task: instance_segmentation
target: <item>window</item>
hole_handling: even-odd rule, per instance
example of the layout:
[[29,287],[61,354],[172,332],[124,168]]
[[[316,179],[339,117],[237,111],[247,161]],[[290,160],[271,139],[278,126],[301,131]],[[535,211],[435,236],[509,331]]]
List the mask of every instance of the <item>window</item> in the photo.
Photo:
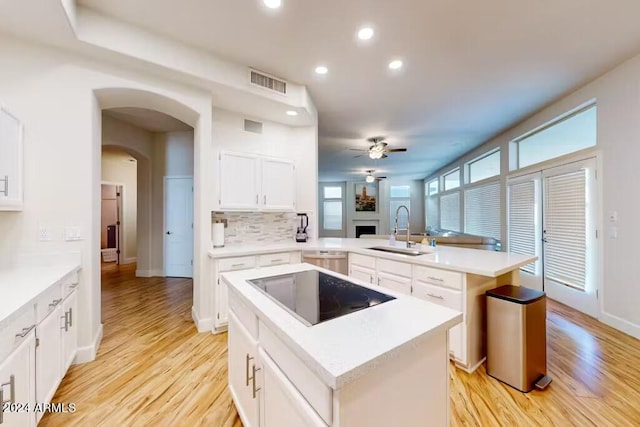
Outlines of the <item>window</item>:
[[437,179],[425,182],[425,230],[436,228],[439,228],[439,206],[438,204],[439,200],[437,194],[438,194],[439,180]]
[[438,194],[439,190],[439,181],[437,178],[428,182],[425,187],[425,194],[429,196],[435,195]]
[[458,192],[448,194],[440,196],[440,218],[441,228],[447,230],[455,231],[459,232],[461,230],[460,223],[460,193]]
[[342,186],[325,186],[323,189],[323,230],[341,231],[343,227],[343,215]]
[[443,176],[444,185],[443,191],[447,191],[460,187],[460,169],[456,169],[448,173]]
[[558,157],[596,145],[597,141],[597,107],[593,105],[541,129],[526,137],[515,141],[517,152],[517,163],[516,168],[521,168]]
[[[395,223],[395,218],[396,212],[399,206],[404,205],[410,209],[410,185],[401,185],[395,186],[391,185],[390,188],[390,223],[391,231],[394,231]],[[406,211],[400,210],[398,217],[398,229],[403,230],[407,228],[409,221]]]
[[488,184],[466,189],[464,193],[465,232],[470,234],[487,237],[491,237],[500,240],[501,236],[500,209],[500,181],[495,181]]
[[492,177],[500,175],[500,151],[498,150],[472,161],[467,164],[468,176],[468,182],[473,183]]

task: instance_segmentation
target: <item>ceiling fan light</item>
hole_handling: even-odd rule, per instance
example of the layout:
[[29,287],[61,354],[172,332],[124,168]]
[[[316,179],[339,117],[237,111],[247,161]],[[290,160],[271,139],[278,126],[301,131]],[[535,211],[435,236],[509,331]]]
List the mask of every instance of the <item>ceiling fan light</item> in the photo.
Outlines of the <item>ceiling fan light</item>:
[[382,150],[375,150],[375,149],[369,151],[369,157],[372,159],[379,159],[383,157],[384,153]]
[[375,180],[374,176],[370,174],[368,174],[365,179],[366,182],[369,183],[373,183]]

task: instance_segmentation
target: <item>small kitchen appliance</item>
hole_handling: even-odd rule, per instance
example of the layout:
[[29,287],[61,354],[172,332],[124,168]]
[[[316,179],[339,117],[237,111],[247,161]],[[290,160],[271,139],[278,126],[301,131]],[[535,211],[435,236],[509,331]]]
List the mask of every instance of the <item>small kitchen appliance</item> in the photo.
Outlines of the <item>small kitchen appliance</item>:
[[297,229],[296,238],[296,242],[306,242],[308,238],[307,232],[306,232],[308,225],[308,218],[307,214],[303,213],[299,213],[297,214],[300,219],[300,223]]

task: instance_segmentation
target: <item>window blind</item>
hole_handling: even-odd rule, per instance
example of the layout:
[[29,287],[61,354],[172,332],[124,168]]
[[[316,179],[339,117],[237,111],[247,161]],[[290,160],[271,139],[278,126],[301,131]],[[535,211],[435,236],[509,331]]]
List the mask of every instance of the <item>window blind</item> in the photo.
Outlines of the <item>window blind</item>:
[[440,228],[439,212],[438,197],[439,196],[435,195],[426,197],[425,201],[426,211],[426,216],[425,225],[434,228]]
[[440,200],[440,223],[442,229],[456,231],[460,231],[461,227],[460,222],[460,192],[455,192],[449,194],[441,195]]
[[324,212],[323,210],[324,217],[323,226],[324,230],[333,230],[337,231],[342,230],[342,201],[324,201]]
[[544,226],[546,242],[544,247],[545,255],[545,277],[577,289],[584,290],[586,278],[586,170],[577,171],[545,178],[545,211]]
[[496,181],[488,184],[468,189],[464,191],[465,202],[464,206],[465,216],[465,232],[476,235],[501,239],[500,209],[501,205],[500,200],[500,182]]
[[[535,228],[536,203],[535,196],[535,180],[529,180],[508,185],[508,251],[514,253],[525,255],[536,255]],[[535,264],[531,263],[521,267],[521,270],[534,274],[535,272]]]

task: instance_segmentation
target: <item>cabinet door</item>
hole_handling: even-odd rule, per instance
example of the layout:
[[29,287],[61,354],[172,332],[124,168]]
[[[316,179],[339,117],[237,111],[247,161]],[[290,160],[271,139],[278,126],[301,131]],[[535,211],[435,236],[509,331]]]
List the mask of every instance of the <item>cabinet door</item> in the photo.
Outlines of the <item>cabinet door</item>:
[[62,315],[64,318],[62,321],[62,346],[61,369],[61,375],[63,376],[71,365],[75,357],[77,349],[77,292],[73,291],[65,300],[63,304],[63,311]]
[[[36,399],[38,403],[49,403],[54,395],[62,377],[61,366],[62,365],[61,358],[62,353],[61,346],[61,328],[64,327],[64,314],[62,309],[62,305],[58,305],[50,314],[37,325],[36,330],[36,335],[39,341],[39,344],[36,350]],[[37,417],[38,421],[42,417],[43,413],[38,413]]]
[[23,160],[22,149],[22,127],[18,119],[0,107],[0,210],[22,210],[22,164]]
[[228,338],[228,385],[235,404],[244,426],[249,427],[257,427],[259,422],[259,399],[257,390],[260,386],[257,370],[258,366],[257,342],[249,333],[231,311],[229,315]]
[[227,153],[220,154],[220,180],[219,184],[220,198],[220,208],[228,209],[249,210],[255,210],[259,208],[258,166],[258,158],[249,154]]
[[262,196],[261,205],[263,209],[272,210],[291,210],[295,209],[295,168],[292,162],[282,160],[262,159]]
[[375,271],[373,270],[362,267],[355,265],[351,265],[349,275],[350,276],[368,283],[374,284],[375,280]]
[[322,427],[327,426],[322,419],[288,379],[264,350],[259,348],[259,357],[263,373],[262,389],[260,391],[260,411],[261,427],[301,426]]
[[[2,390],[1,397],[4,402],[15,402],[13,410],[9,410],[4,412],[0,412],[0,425],[16,427],[30,427],[35,425],[35,415],[34,411],[35,401],[35,374],[34,370],[35,348],[35,335],[32,331],[24,340],[0,365],[0,384],[2,384]],[[21,405],[28,405],[30,411],[25,411],[25,407]],[[16,410],[21,408],[21,412]]]
[[228,293],[227,284],[221,279],[219,275],[216,275],[216,279],[217,283],[216,288],[216,307],[217,313],[215,321],[215,326],[219,327],[227,324],[229,315],[228,300]]
[[399,276],[392,275],[387,273],[378,273],[377,282],[379,286],[404,294],[409,295],[411,294],[411,279]]

